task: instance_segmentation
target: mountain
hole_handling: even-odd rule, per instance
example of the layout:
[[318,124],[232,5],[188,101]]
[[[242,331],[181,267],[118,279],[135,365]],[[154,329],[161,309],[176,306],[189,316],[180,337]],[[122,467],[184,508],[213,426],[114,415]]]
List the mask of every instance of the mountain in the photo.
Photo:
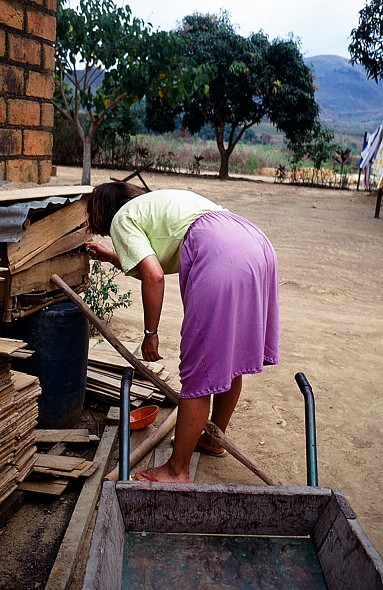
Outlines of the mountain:
[[383,81],[378,84],[373,80],[368,79],[362,66],[358,65],[352,66],[346,58],[333,55],[319,55],[305,59],[306,64],[313,70],[316,87],[316,99],[320,107],[322,120],[339,133],[354,135],[359,135],[367,131],[372,132],[383,122]]

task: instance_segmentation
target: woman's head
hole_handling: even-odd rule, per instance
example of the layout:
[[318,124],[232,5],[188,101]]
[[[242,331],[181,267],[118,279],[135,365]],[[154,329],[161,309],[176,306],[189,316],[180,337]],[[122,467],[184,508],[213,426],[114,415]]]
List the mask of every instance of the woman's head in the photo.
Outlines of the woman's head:
[[146,190],[135,185],[123,182],[108,182],[97,186],[93,190],[87,206],[88,220],[88,232],[104,236],[109,235],[111,223],[114,216],[123,205],[132,199],[147,192]]

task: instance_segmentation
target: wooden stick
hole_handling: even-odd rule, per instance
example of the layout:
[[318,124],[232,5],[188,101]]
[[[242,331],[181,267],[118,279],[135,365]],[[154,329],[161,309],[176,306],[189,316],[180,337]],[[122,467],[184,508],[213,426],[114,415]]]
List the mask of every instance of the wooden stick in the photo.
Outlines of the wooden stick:
[[[170,400],[177,406],[179,402],[177,393],[165,382],[149,369],[124,346],[104,323],[97,317],[77,294],[56,274],[51,276],[51,281],[64,292],[71,301],[76,304],[79,308],[89,320],[114,348],[139,372],[158,388]],[[205,432],[210,436],[240,462],[247,467],[268,485],[277,486],[282,484],[262,468],[258,467],[250,458],[243,454],[225,434],[215,425],[209,420],[205,427]]]
[[[132,468],[156,446],[175,426],[177,416],[178,408],[175,408],[171,414],[165,419],[161,425],[157,428],[140,444],[134,449],[132,451],[130,455],[130,468]],[[104,480],[113,480],[117,481],[119,477],[119,466],[118,465],[109,473],[105,476]]]

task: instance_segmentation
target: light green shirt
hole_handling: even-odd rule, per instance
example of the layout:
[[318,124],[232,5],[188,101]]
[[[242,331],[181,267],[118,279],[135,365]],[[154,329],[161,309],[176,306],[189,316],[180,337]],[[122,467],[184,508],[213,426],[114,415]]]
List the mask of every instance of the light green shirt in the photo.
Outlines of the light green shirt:
[[116,214],[112,221],[110,233],[114,247],[124,272],[131,276],[139,274],[136,267],[143,259],[150,255],[156,255],[163,269],[165,274],[177,273],[179,269],[180,250],[185,234],[191,223],[204,213],[211,211],[223,210],[223,207],[191,191],[170,189],[154,191],[134,198],[123,206]]

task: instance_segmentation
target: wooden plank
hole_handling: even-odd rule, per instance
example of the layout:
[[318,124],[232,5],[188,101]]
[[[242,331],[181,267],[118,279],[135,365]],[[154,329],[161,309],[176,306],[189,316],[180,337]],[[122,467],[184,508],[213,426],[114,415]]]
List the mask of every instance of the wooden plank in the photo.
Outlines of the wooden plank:
[[96,363],[99,365],[108,365],[113,367],[124,368],[130,365],[123,357],[117,353],[113,353],[109,351],[100,350],[93,348],[89,350],[88,357],[89,364]]
[[[7,251],[9,265],[9,269],[12,274],[19,269],[36,256],[40,254],[56,243],[61,238],[65,236],[85,223],[87,218],[87,199],[81,199],[65,206],[46,216],[42,219],[28,226],[24,231],[20,241],[8,244]],[[50,257],[45,254],[44,259]],[[57,252],[61,254],[65,252],[61,251]]]
[[63,539],[46,585],[44,590],[66,590],[71,580],[84,539],[88,530],[92,515],[98,501],[102,483],[105,474],[118,436],[118,426],[114,425],[107,425],[105,429],[93,461],[100,463],[100,468],[89,478],[85,482]]
[[7,191],[0,191],[0,203],[6,203],[10,201],[25,201],[39,199],[44,199],[55,196],[67,196],[84,194],[88,194],[92,192],[94,187],[89,185],[80,185],[78,186],[57,186],[55,187],[51,186],[31,188],[11,190]]
[[11,274],[24,270],[49,258],[53,258],[59,255],[66,253],[79,247],[89,238],[85,227],[74,231],[69,234],[62,237],[63,238],[58,239],[49,246],[44,249],[38,254],[33,253],[33,258],[32,256],[22,264],[23,263],[18,263],[14,266],[10,267]]
[[106,424],[111,425],[117,425],[119,424],[120,414],[120,408],[118,407],[111,407],[108,412],[108,413],[106,417]]
[[72,478],[76,479],[80,477],[88,477],[92,475],[98,468],[98,464],[91,461],[87,461],[77,468],[70,470],[71,471],[64,469],[62,470],[54,468],[41,467],[34,465],[33,468],[33,473],[41,475],[49,476],[54,477],[64,477],[72,479]]
[[24,503],[24,494],[20,490],[16,490],[11,494],[10,494],[6,500],[0,505],[0,527],[4,527],[10,519]]
[[25,480],[19,484],[18,489],[22,491],[52,495],[58,496],[62,494],[68,486],[69,480],[67,479],[59,479],[58,478],[51,480],[37,480],[29,479]]
[[36,443],[56,443],[61,442],[84,443],[89,443],[90,439],[89,430],[87,429],[35,429],[35,437]]
[[331,496],[331,490],[326,488],[246,486],[230,485],[145,483],[132,481],[127,484],[118,481],[116,487],[126,528],[126,530],[162,532],[180,532],[235,535],[279,535],[306,536],[310,534]]
[[10,286],[10,297],[12,297],[34,291],[40,291],[55,290],[54,286],[50,281],[51,275],[58,271],[66,276],[68,281],[73,285],[80,285],[83,281],[83,277],[89,273],[89,258],[87,252],[74,253],[62,255],[45,261],[30,268],[13,275]]
[[104,482],[96,524],[94,529],[93,540],[90,550],[82,587],[82,590],[115,590],[121,588],[123,557],[123,553],[125,530],[120,508],[118,502],[114,487],[114,482]]
[[11,369],[15,379],[15,389],[20,392],[27,388],[32,386],[38,384],[38,377],[34,376]]
[[50,455],[37,453],[39,454],[36,455],[35,468],[42,468],[55,469],[64,471],[68,471],[79,469],[81,465],[85,465],[86,460],[82,458],[66,456],[58,455]]
[[20,340],[9,338],[0,338],[0,354],[9,355],[18,350],[26,347],[28,344]]
[[367,590],[383,588],[383,560],[374,547],[355,518],[349,519],[340,509],[318,553],[318,556],[326,582],[329,588],[348,590]]

